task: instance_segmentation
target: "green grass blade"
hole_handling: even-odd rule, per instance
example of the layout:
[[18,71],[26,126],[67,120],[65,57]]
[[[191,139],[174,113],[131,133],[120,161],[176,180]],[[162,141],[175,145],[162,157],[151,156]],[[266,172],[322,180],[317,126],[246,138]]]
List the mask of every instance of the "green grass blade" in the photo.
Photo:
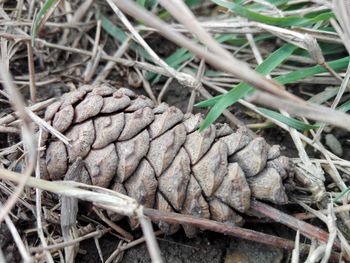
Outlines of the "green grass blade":
[[59,0],[46,0],[46,1],[36,16],[33,22],[31,29],[31,37],[32,45],[34,45],[35,41],[36,34],[40,24],[41,24],[42,20],[43,19],[45,14],[50,10],[50,8],[54,6]]
[[348,188],[344,190],[335,198],[334,202],[336,202],[342,198],[344,196],[350,192],[350,188]]
[[350,110],[350,100],[346,102],[339,106],[337,109],[338,110],[342,112],[346,112]]
[[[96,15],[97,18],[101,20],[101,25],[104,30],[111,36],[117,40],[121,43],[127,40],[128,38],[127,34],[120,28],[116,26],[106,17],[100,13]],[[130,49],[138,53],[144,58],[149,61],[151,59],[148,53],[141,47],[134,43],[130,43]]]
[[300,131],[306,131],[312,129],[319,128],[320,126],[316,124],[317,125],[311,125],[301,121],[283,115],[277,112],[264,108],[258,108],[258,111],[267,116],[271,118],[279,121],[283,123],[292,128],[296,129]]
[[221,94],[223,95],[219,95],[214,97],[200,102],[194,105],[197,107],[205,108],[213,106],[221,99],[227,94]]
[[148,9],[152,8],[157,4],[157,0],[136,0],[137,3],[141,6]]
[[271,4],[275,5],[276,7],[280,6],[289,2],[291,0],[265,0]]
[[[107,18],[101,14],[97,14],[97,18],[101,20],[102,27],[108,34],[116,39],[121,43],[125,41],[128,37],[126,33],[120,28],[115,25]],[[184,62],[193,57],[193,55],[187,50],[183,48],[179,48],[171,55],[165,59],[165,62],[172,67],[176,68]],[[141,47],[135,43],[130,44],[130,49],[140,54],[144,58],[148,61],[152,61],[150,55]],[[159,80],[160,76],[152,72],[148,72],[146,76],[147,80],[151,80],[154,79],[152,83],[153,84]]]
[[140,6],[145,7],[146,0],[138,0],[136,1]]
[[[207,116],[201,125],[200,130],[207,128],[210,124],[214,122],[226,108],[234,103],[238,100],[254,90],[254,87],[242,82],[235,87],[235,88],[230,90],[228,93],[220,97],[216,97],[211,100],[214,102],[216,102],[212,109],[209,112]],[[274,52],[268,57],[259,65],[256,67],[256,71],[262,74],[269,74],[273,70],[291,55],[291,54],[298,48],[290,44],[286,44]],[[199,103],[195,106],[200,106],[204,104]]]
[[227,0],[210,0],[213,2],[234,12],[243,17],[245,17],[253,21],[261,22],[266,24],[284,27],[293,26],[304,26],[311,25],[317,22],[330,19],[330,18],[334,18],[334,14],[332,12],[326,11],[320,14],[310,17],[291,16],[283,17],[272,17],[263,15],[259,13],[254,12],[236,3],[225,1]]
[[[274,79],[283,84],[291,83],[320,73],[326,72],[325,68],[319,65],[311,67],[307,68],[306,68],[283,75],[276,78]],[[330,67],[334,69],[336,71],[344,68],[348,65],[350,57],[344,57],[346,58],[339,59],[328,63]]]
[[[183,48],[178,48],[175,52],[166,58],[165,59],[164,61],[170,66],[176,69],[183,63],[188,60],[192,58],[193,56],[187,49]],[[158,82],[161,76],[162,75],[156,75],[155,73],[151,72],[149,72],[146,76],[147,80],[152,80],[153,78],[152,84],[154,84]]]
[[[128,37],[123,30],[115,25],[107,18],[101,14],[97,14],[97,18],[101,20],[102,27],[108,34],[116,39],[120,42],[124,42]],[[165,62],[172,67],[177,68],[185,61],[192,58],[193,55],[187,50],[183,48],[179,48],[171,55],[165,59]],[[130,44],[130,49],[138,53],[148,61],[152,61],[150,55],[141,47],[135,43]],[[160,76],[154,73],[150,72],[146,76],[147,80],[151,80],[154,79],[152,83],[153,84],[159,80]]]
[[[183,48],[179,48],[172,54],[163,60],[168,64],[168,65],[176,69],[186,61],[187,61],[193,58],[193,54],[189,52],[188,51],[188,50]],[[219,43],[223,43],[227,41],[233,40],[236,36],[232,34],[226,34],[224,35],[220,35],[215,38]],[[152,84],[154,84],[158,82],[160,77],[162,76],[158,75],[157,75],[151,72],[149,72],[146,76],[148,81],[153,79]],[[262,37],[260,36],[254,39],[257,43],[259,41],[268,38],[265,36]],[[244,43],[248,42],[245,38]],[[243,38],[239,40],[237,41],[242,41],[243,39]]]
[[[325,68],[321,66],[317,65],[312,67],[306,68],[296,71],[291,72],[287,74],[286,74],[273,79],[283,84],[286,84],[298,81],[314,75],[317,74],[321,73],[326,72]],[[346,57],[344,58],[332,61],[328,63],[330,67],[334,70],[339,70],[344,68],[348,66],[348,64],[350,61],[350,57]],[[201,107],[207,107],[214,106],[214,104],[218,102],[224,95],[220,95],[213,98],[197,103],[196,106]]]

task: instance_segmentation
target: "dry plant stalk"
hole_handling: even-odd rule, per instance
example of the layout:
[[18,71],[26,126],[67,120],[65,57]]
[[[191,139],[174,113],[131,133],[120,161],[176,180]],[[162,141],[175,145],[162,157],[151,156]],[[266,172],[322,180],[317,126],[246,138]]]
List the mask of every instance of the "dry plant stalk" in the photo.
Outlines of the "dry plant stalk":
[[[250,207],[251,196],[283,205],[287,200],[283,180],[290,179],[290,167],[288,158],[280,155],[279,146],[269,146],[263,138],[253,138],[242,127],[235,132],[226,124],[212,125],[202,133],[197,130],[202,119],[201,115],[184,114],[177,108],[163,103],[155,107],[152,100],[144,96],[137,96],[130,90],[123,88],[117,90],[105,84],[94,88],[88,84],[75,91],[65,94],[62,100],[54,103],[46,109],[45,120],[71,140],[71,147],[67,147],[63,142],[47,134],[43,137],[43,143],[47,147],[41,158],[42,177],[54,180],[62,180],[83,158],[84,166],[76,181],[112,189],[123,194],[127,194],[145,207],[154,208],[168,212],[176,211],[181,213],[238,225],[242,222],[242,218],[233,211],[246,212]],[[178,231],[179,226],[159,222],[160,229],[168,235]],[[189,226],[183,226],[188,237],[194,236],[197,230]],[[120,215],[109,213],[112,220],[121,219]],[[133,228],[138,226],[137,221],[131,218],[130,223]]]

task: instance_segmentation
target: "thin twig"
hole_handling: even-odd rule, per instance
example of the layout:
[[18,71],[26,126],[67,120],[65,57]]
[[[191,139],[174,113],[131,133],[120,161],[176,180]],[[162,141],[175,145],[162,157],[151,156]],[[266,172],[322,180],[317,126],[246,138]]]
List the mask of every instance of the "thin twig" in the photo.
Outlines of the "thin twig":
[[177,71],[171,67],[158,56],[135,29],[124,14],[120,11],[116,4],[111,0],[107,0],[108,3],[119,18],[128,29],[132,35],[135,40],[146,50],[151,57],[155,63],[164,68],[171,76],[171,77],[175,78],[181,83],[187,84],[190,83],[194,86],[191,88],[193,88],[199,85],[198,84],[196,80],[190,75],[180,72]]
[[[350,77],[350,64],[349,64],[346,71],[346,74],[343,80],[342,81],[340,88],[330,108],[334,110],[337,106],[345,91],[347,89]],[[314,140],[318,140],[322,132],[326,126],[325,124],[321,124],[320,128],[318,129],[314,138]]]
[[46,130],[48,131],[59,139],[65,144],[68,146],[72,146],[70,144],[70,139],[69,139],[64,135],[56,129],[53,127],[47,122],[42,119],[30,110],[31,109],[25,108],[26,113],[30,116],[31,119],[41,127]]
[[[40,111],[40,110],[44,109],[51,104],[56,100],[55,98],[51,98],[51,99],[46,100],[33,105],[27,108],[30,110],[34,112]],[[14,112],[11,114],[9,114],[1,118],[0,119],[0,125],[5,125],[10,123],[14,121],[18,118],[19,114],[18,112]]]
[[161,258],[159,246],[157,241],[156,240],[152,225],[148,218],[144,216],[144,214],[143,207],[139,207],[136,211],[136,214],[142,228],[147,246],[152,262],[156,263],[160,263],[163,262],[162,258]]
[[134,239],[134,237],[129,233],[117,225],[109,219],[100,211],[97,208],[93,207],[93,211],[96,213],[99,218],[107,224],[114,230],[123,237],[126,241],[130,241]]
[[[327,242],[329,236],[326,232],[319,228],[305,222],[299,220],[278,210],[260,202],[256,201],[251,201],[251,210],[260,213],[265,216],[290,227],[296,230],[298,230],[304,235],[308,237],[314,237],[323,242]],[[340,249],[340,245],[339,242],[335,242],[334,245],[336,248]]]
[[116,258],[120,251],[120,247],[121,247],[123,243],[124,242],[120,241],[119,240],[117,248],[114,251],[107,259],[105,262],[106,263],[110,263]]
[[[42,191],[38,188],[36,188],[36,216],[37,230],[40,241],[43,247],[46,248],[48,245],[45,238],[43,230],[42,221],[42,216],[41,197]],[[40,174],[40,169],[39,158],[37,158],[37,163],[35,171],[35,177],[40,179],[41,175]],[[54,261],[51,254],[47,251],[45,249],[44,254],[46,258],[46,259],[49,263],[53,263]],[[40,129],[38,135],[38,144],[39,148],[41,144],[42,133],[42,129]]]
[[33,52],[33,48],[30,41],[27,41],[28,60],[29,77],[30,89],[31,102],[34,103],[36,103],[36,92],[35,73],[35,69]]
[[[116,63],[115,61],[108,61],[104,67],[99,74],[98,74],[93,82],[93,85],[97,85],[103,82],[107,77],[111,71],[114,67]],[[127,38],[117,50],[113,55],[114,58],[119,58],[125,53],[129,46],[130,42],[130,38]]]
[[0,211],[0,222],[2,222],[5,217],[15,204],[32,172],[36,164],[36,148],[35,139],[33,135],[34,134],[31,123],[30,119],[25,111],[24,102],[20,94],[15,86],[12,81],[10,74],[6,68],[3,63],[0,63],[0,75],[4,82],[4,86],[6,90],[9,95],[10,101],[13,106],[18,112],[23,124],[22,129],[22,137],[24,141],[24,144],[27,149],[28,153],[28,160],[26,168],[24,174],[18,182],[17,188],[11,197],[7,201]]
[[[162,262],[158,246],[156,244],[156,240],[152,228],[152,226],[148,220],[143,217],[143,212],[142,208],[134,199],[111,190],[95,186],[88,185],[71,181],[59,181],[53,182],[29,177],[25,183],[29,186],[38,188],[68,197],[78,198],[82,200],[90,201],[96,206],[103,208],[107,208],[111,211],[128,216],[132,216],[136,215],[141,225],[152,260],[156,262]],[[0,168],[0,178],[16,182],[21,182],[23,175]],[[78,187],[84,187],[88,189],[97,189],[100,191],[96,192],[83,189]]]
[[[293,214],[293,217],[297,218],[301,220],[305,220],[314,218],[316,217],[315,214],[309,213],[295,213],[297,214]],[[350,204],[346,204],[346,205],[339,206],[334,208],[334,213],[337,213],[346,212],[350,211]],[[328,209],[321,209],[323,210],[318,210],[319,213],[326,214],[328,213]]]
[[[21,254],[23,261],[23,262],[28,263],[33,262],[33,260],[30,255],[29,255],[21,238],[16,227],[13,223],[11,219],[7,213],[4,217],[6,224],[14,240],[15,244],[16,244],[20,254]],[[3,208],[1,202],[0,205],[1,211],[3,211]]]
[[45,251],[51,251],[51,252],[56,250],[63,249],[64,247],[73,245],[82,241],[88,239],[96,237],[101,237],[107,233],[111,231],[111,229],[110,228],[106,228],[104,229],[95,231],[67,242],[62,242],[44,247],[33,247],[29,249],[31,253],[39,253]]

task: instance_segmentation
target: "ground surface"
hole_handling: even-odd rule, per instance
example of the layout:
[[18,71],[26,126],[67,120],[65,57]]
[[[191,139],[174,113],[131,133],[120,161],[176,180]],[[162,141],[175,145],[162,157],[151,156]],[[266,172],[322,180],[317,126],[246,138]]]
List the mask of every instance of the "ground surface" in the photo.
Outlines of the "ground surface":
[[[174,263],[264,263],[274,263],[285,262],[288,257],[288,253],[280,249],[226,236],[208,232],[204,233],[193,239],[188,239],[183,237],[183,232],[170,237],[158,238],[158,243],[165,262]],[[124,254],[121,262],[126,263],[150,263],[151,261],[146,245],[142,244],[126,251]],[[82,254],[78,255],[77,262],[86,262],[90,263],[99,261],[99,259],[94,242],[90,240],[81,244]],[[116,249],[118,239],[105,238],[101,242],[101,247],[105,260]]]

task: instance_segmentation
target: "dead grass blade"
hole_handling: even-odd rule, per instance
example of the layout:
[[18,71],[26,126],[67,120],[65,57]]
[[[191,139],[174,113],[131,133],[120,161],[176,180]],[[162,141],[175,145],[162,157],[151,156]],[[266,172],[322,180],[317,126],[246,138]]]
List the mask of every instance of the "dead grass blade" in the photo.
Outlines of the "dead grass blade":
[[289,100],[284,99],[265,93],[260,92],[256,92],[247,98],[247,101],[252,102],[277,109],[281,109],[285,110],[291,114],[296,116],[305,117],[314,120],[331,124],[345,129],[350,131],[350,115],[337,111],[331,109],[326,107],[315,104],[307,103],[296,103]]
[[[133,2],[125,0],[113,0],[118,6],[122,10],[137,19],[144,21],[147,25],[159,30],[160,34],[177,44],[188,49],[196,55],[206,60],[206,62],[217,68],[225,71],[239,77],[239,78],[257,88],[287,99],[300,103],[302,100],[284,90],[283,86],[274,81],[270,80],[254,71],[245,63],[236,59],[231,56],[227,56],[227,51],[223,51],[220,47],[219,51],[216,48],[218,44],[211,39],[200,26],[198,27],[196,22],[195,33],[205,44],[209,45],[210,51],[195,43],[181,34],[171,29],[168,25],[152,14],[143,9]],[[169,2],[164,1],[162,2],[172,13],[176,6]],[[185,17],[183,12],[180,15]],[[213,50],[219,53],[214,53]],[[186,10],[180,10],[184,12]]]
[[298,229],[296,234],[295,241],[295,247],[292,252],[292,257],[291,262],[293,263],[297,263],[299,262],[300,250],[300,246],[299,248],[300,242],[300,232]]
[[[349,81],[350,77],[350,64],[349,64],[347,69],[346,74],[343,80],[342,81],[340,88],[331,106],[331,109],[335,109],[336,108],[348,86]],[[320,128],[318,129],[314,138],[314,140],[318,140],[322,132],[326,126],[325,124],[321,124]]]
[[26,112],[25,108],[25,104],[19,92],[13,83],[9,72],[4,64],[0,62],[0,74],[1,78],[4,82],[4,87],[8,94],[8,97],[14,109],[17,111],[22,122],[22,137],[24,144],[24,149],[28,152],[27,156],[27,165],[24,174],[21,179],[18,183],[16,190],[13,194],[7,201],[4,206],[0,211],[0,222],[2,222],[5,217],[15,204],[18,198],[23,190],[27,180],[30,176],[35,167],[36,163],[36,156],[37,154],[36,150],[36,146],[33,129],[31,121]]
[[[42,206],[41,208],[42,202],[42,197],[41,199],[42,192],[41,190],[37,188],[36,191],[36,219],[38,236],[43,247],[46,248],[48,245],[44,234],[42,222]],[[35,177],[40,179],[40,169],[39,158],[37,158],[37,162],[35,172]],[[52,256],[48,251],[44,251],[44,254],[48,263],[54,263]],[[38,139],[38,148],[40,147],[41,143],[42,133],[42,129],[39,130]]]
[[[16,244],[20,254],[21,254],[23,261],[23,262],[28,263],[34,262],[32,258],[27,251],[27,250],[18,232],[17,228],[12,221],[8,214],[6,214],[4,219],[5,219],[6,224],[10,231],[15,243]],[[2,204],[0,202],[0,208],[3,210]],[[5,262],[7,261],[2,261]]]
[[158,56],[146,42],[132,25],[127,18],[119,9],[113,0],[106,0],[113,10],[117,15],[130,32],[132,36],[147,52],[151,57],[155,63],[162,67],[166,71],[170,74],[169,75],[178,80],[182,84],[189,87],[194,89],[200,84],[194,77],[190,75],[185,73],[179,72],[171,67]]
[[[350,19],[350,2],[345,0],[333,0],[333,10],[339,23],[340,23],[341,29],[337,26],[335,26],[335,28],[340,36],[340,37],[348,52],[350,55],[350,31],[349,27]],[[334,20],[333,25],[333,26],[336,24]]]

